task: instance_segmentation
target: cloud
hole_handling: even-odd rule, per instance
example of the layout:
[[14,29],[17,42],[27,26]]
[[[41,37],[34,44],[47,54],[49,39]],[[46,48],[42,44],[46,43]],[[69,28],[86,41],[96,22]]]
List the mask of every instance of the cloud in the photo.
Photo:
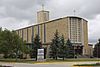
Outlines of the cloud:
[[[0,26],[4,27],[5,28],[11,29],[15,29],[23,27],[36,23],[36,15],[37,11],[41,10],[41,6],[43,2],[45,5],[45,9],[50,11],[50,19],[58,18],[61,17],[70,15],[74,15],[73,9],[74,10],[76,10],[76,16],[80,16],[87,19],[89,22],[89,42],[94,42],[92,43],[96,42],[97,38],[98,39],[100,31],[99,33],[99,28],[98,30],[100,23],[99,25],[100,19],[99,21],[100,15],[99,17],[100,13],[100,6],[99,8],[100,4],[99,5],[100,1],[100,0],[0,0]],[[95,30],[94,29],[95,26]],[[95,22],[95,25],[94,24]]]
[[73,10],[76,10],[76,15],[84,17],[88,19],[92,19],[96,17],[96,15],[100,14],[100,9],[99,11],[100,7],[97,6],[100,6],[99,2],[100,4],[100,0],[87,0],[89,1],[85,0],[56,0],[58,1],[54,0],[50,0],[49,3],[47,0],[46,5],[46,6],[50,7],[47,9],[50,9],[53,14],[51,15],[54,17],[59,17],[64,16],[71,15],[75,14],[73,12]]
[[95,18],[99,13],[100,15],[100,6],[99,8],[100,4],[100,0],[91,0],[93,1],[90,0],[86,1],[88,0],[84,0],[83,4],[84,2],[84,4],[82,8],[81,9],[80,15],[81,15],[88,18],[88,19],[92,19]]
[[36,1],[37,0],[0,0],[0,5],[2,6],[6,6],[4,7],[9,6],[13,6],[17,8],[24,9],[28,9],[34,6],[32,5],[35,5]]
[[96,16],[95,19],[90,20],[88,28],[89,28],[89,41],[90,43],[94,43],[97,42],[100,37],[100,14]]
[[37,7],[36,3],[37,5],[37,0],[0,0],[0,26],[5,27],[3,28],[7,28],[11,30],[11,29],[15,29],[27,26],[31,24],[34,24],[36,21],[36,15]]
[[14,18],[10,17],[8,18],[1,18],[0,21],[0,27],[3,27],[3,29],[6,28],[10,30],[14,30],[18,29],[22,27],[26,27],[27,26],[29,21],[27,20],[18,20]]
[[47,6],[48,4],[48,7],[45,8],[49,8],[46,10],[50,10],[51,16],[51,18],[55,18],[69,15],[73,15],[73,13],[74,15],[73,10],[76,10],[78,12],[82,5],[82,1],[81,3],[82,0],[56,0],[58,1],[54,0],[50,0],[49,3],[47,0],[46,5]]

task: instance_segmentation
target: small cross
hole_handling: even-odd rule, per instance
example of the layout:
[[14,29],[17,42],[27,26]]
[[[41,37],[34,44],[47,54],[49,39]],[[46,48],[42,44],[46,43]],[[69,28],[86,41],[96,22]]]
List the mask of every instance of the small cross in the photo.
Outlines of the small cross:
[[74,12],[74,17],[76,13],[76,10],[72,11]]
[[42,10],[44,10],[44,4],[42,4]]

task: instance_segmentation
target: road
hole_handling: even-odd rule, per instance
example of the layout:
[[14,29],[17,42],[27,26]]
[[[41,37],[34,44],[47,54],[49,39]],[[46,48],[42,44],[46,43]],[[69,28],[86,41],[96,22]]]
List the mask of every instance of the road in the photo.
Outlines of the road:
[[88,61],[90,62],[64,62],[52,63],[37,63],[33,64],[23,63],[4,63],[0,62],[0,65],[3,65],[17,67],[72,67],[73,64],[88,64],[95,63],[97,62],[92,62]]

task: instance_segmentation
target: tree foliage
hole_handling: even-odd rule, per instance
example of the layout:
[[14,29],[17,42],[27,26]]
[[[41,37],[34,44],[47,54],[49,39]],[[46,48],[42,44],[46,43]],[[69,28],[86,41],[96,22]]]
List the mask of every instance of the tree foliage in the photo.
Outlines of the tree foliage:
[[54,33],[54,38],[52,40],[50,47],[50,57],[54,59],[57,59],[57,57],[63,58],[64,61],[64,58],[73,58],[74,56],[74,48],[70,40],[68,39],[66,43],[63,35],[61,36],[59,36],[59,34],[57,30],[56,31],[55,35]]
[[63,61],[66,56],[66,49],[67,51],[66,47],[67,48],[65,44],[65,40],[63,34],[62,37],[60,39],[59,52],[59,57],[62,58],[63,58]]
[[55,58],[53,59],[57,59],[59,50],[60,43],[60,39],[57,29],[55,34],[54,35],[54,39],[53,37],[52,42],[50,48],[50,57]]
[[68,39],[66,43],[66,45],[67,51],[66,49],[67,53],[67,56],[65,57],[69,58],[73,58],[74,56],[74,47],[69,39]]
[[95,43],[94,51],[93,52],[93,56],[96,57],[100,58],[100,52],[99,54],[100,50],[100,38],[98,41],[99,41],[96,45]]
[[39,35],[35,35],[37,36],[34,38],[32,38],[32,45],[31,56],[32,58],[36,58],[37,61],[37,50],[42,48],[42,43],[41,43]]
[[4,30],[0,29],[0,53],[5,55],[4,56],[4,57],[8,57],[12,55],[14,56],[15,54],[16,58],[19,54],[26,53],[28,50],[26,46],[24,41],[17,35],[15,31],[10,31],[6,29]]

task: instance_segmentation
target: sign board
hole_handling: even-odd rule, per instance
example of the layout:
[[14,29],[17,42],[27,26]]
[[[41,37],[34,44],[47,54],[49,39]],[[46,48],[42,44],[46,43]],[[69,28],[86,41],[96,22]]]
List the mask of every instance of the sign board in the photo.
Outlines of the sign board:
[[37,56],[37,61],[44,61],[44,49],[38,49]]

